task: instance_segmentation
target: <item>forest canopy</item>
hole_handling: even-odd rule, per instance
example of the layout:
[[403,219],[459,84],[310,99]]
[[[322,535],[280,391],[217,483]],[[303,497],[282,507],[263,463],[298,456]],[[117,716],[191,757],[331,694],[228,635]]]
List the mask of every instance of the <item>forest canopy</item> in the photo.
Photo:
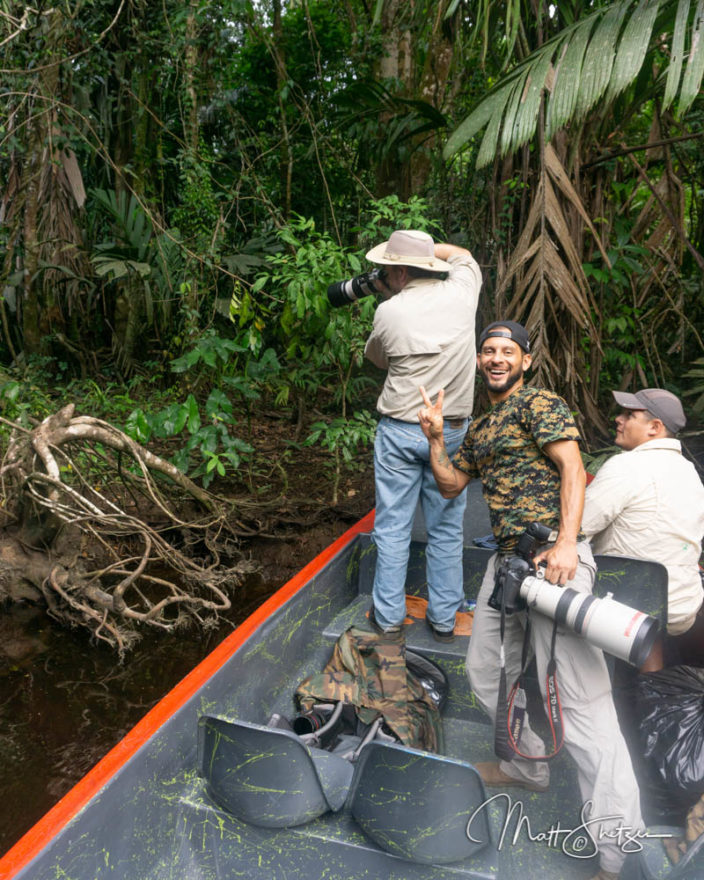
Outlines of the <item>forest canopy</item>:
[[[323,296],[328,282],[359,271],[364,247],[395,226],[414,223],[470,247],[485,271],[482,316],[524,319],[537,335],[536,378],[562,392],[590,425],[604,429],[601,399],[608,388],[663,384],[700,395],[702,379],[702,321],[701,102],[703,9],[695,0],[621,0],[617,2],[434,2],[304,0],[151,2],[144,0],[74,0],[30,5],[1,0],[0,35],[4,53],[0,142],[0,237],[3,243],[0,359],[10,368],[38,367],[54,379],[106,377],[122,382],[145,369],[171,377],[174,360],[196,375],[219,364],[245,398],[269,383],[280,403],[299,399],[310,354],[338,374],[349,369],[324,348],[329,324]],[[366,386],[355,338],[349,338],[355,361],[336,413],[346,419]],[[222,363],[195,356],[215,339],[227,350]],[[357,315],[335,331],[355,335]]]
[[[485,275],[478,321],[508,318],[525,322],[535,340],[533,379],[565,396],[592,444],[606,441],[611,390],[661,386],[682,394],[693,417],[704,411],[704,244],[702,102],[704,6],[701,0],[590,1],[350,0],[60,0],[30,4],[0,0],[0,243],[0,399],[5,448],[16,451],[21,436],[35,437],[17,460],[32,471],[31,449],[45,420],[72,403],[92,418],[109,420],[120,433],[119,448],[142,460],[132,444],[156,446],[164,461],[189,479],[189,498],[233,480],[239,489],[234,537],[264,531],[289,503],[300,452],[316,448],[329,462],[327,504],[340,505],[343,474],[363,465],[375,426],[374,404],[381,376],[362,359],[375,297],[335,310],[326,299],[327,285],[366,270],[365,251],[399,227],[418,228],[471,249]],[[271,451],[255,423],[258,412],[280,421],[286,447]],[[71,450],[53,477],[64,483]],[[266,498],[267,514],[242,511]],[[8,522],[27,513],[6,503]]]

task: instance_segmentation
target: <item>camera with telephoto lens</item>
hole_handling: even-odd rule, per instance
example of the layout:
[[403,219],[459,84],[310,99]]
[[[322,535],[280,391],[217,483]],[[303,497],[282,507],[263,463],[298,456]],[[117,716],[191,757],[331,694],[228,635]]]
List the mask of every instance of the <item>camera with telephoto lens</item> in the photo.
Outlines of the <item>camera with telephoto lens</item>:
[[327,289],[327,294],[330,304],[334,307],[346,306],[359,299],[382,291],[387,278],[387,271],[383,266],[369,272],[361,274],[350,279],[330,284]]
[[519,540],[518,555],[506,558],[497,569],[494,588],[488,605],[508,615],[525,608],[537,611],[585,638],[593,645],[638,667],[642,666],[650,653],[658,635],[659,623],[654,617],[615,600],[610,592],[603,598],[551,583],[545,579],[543,569],[535,571],[532,562],[537,547],[553,539],[548,528],[537,523],[531,523]]
[[501,611],[502,607],[506,615],[522,610],[527,606],[521,595],[521,586],[525,578],[534,572],[532,561],[536,551],[539,546],[555,539],[553,531],[545,525],[535,522],[530,524],[519,538],[517,548],[517,555],[503,559],[496,572],[494,588],[489,600],[489,605],[496,610]]

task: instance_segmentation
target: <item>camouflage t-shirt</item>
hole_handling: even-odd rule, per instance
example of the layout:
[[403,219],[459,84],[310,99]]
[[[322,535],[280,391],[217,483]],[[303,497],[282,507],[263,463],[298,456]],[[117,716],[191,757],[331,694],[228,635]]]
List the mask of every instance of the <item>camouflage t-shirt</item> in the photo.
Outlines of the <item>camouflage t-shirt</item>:
[[493,531],[502,552],[513,552],[518,539],[530,522],[538,522],[556,530],[559,525],[561,479],[558,468],[541,450],[546,444],[560,440],[580,440],[579,434],[570,411],[564,400],[551,391],[523,386],[470,424],[465,440],[452,460],[454,465],[472,478],[482,478],[484,496],[488,506]]

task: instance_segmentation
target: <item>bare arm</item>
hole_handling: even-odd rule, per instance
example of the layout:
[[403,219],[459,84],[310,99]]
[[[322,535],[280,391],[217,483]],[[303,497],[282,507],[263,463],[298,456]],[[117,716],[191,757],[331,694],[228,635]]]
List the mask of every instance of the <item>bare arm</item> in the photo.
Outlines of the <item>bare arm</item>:
[[437,258],[442,260],[446,260],[453,256],[471,256],[471,252],[465,248],[447,243],[436,243],[434,246],[434,253]]
[[562,584],[574,577],[578,563],[576,544],[583,512],[586,477],[577,441],[573,440],[559,440],[545,445],[542,450],[557,466],[560,473],[560,523],[557,541],[550,549],[536,556],[535,561],[536,565],[543,559],[547,564],[545,575],[550,582]]
[[422,429],[429,442],[430,452],[430,464],[441,495],[446,498],[453,498],[460,494],[466,487],[470,481],[469,476],[454,466],[448,455],[444,444],[442,406],[444,397],[444,390],[439,391],[436,403],[432,404],[425,388],[421,386],[420,390],[425,406],[418,413],[419,421]]

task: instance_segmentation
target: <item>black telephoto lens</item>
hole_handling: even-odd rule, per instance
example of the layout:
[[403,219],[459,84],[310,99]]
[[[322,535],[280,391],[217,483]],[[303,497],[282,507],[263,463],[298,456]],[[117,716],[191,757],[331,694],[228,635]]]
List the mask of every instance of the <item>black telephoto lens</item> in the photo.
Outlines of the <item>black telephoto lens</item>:
[[386,275],[384,268],[377,268],[370,272],[362,274],[352,278],[329,285],[327,292],[329,303],[335,308],[348,305],[357,300],[380,291]]

